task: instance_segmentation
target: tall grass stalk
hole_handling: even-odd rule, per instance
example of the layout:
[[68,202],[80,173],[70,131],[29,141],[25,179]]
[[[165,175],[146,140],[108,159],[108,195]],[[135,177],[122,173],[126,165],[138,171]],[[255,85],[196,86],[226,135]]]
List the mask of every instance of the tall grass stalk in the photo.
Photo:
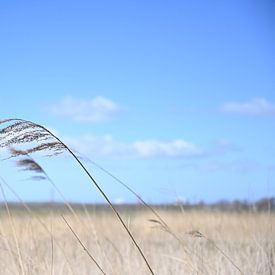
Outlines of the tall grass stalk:
[[1,191],[4,201],[5,206],[9,219],[10,225],[12,232],[14,240],[16,247],[20,269],[22,275],[26,275],[25,274],[22,257],[20,250],[18,239],[15,228],[13,218],[8,205],[6,197],[2,184],[0,182],[0,187]]
[[62,214],[61,216],[63,220],[69,228],[70,230],[73,234],[84,250],[89,256],[90,258],[95,264],[102,273],[103,274],[105,275],[106,274],[101,267],[93,257],[90,253],[89,251],[83,243],[79,237],[68,222]]
[[51,275],[54,275],[54,241],[52,236],[53,234],[52,221],[53,217],[52,213],[53,214],[51,210],[51,220],[50,227],[51,237],[50,235],[51,243]]

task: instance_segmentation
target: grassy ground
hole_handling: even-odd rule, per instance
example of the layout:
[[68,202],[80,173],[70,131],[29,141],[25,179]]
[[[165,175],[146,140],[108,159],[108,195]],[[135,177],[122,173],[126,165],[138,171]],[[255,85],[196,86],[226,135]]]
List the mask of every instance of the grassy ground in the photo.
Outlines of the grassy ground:
[[[165,231],[159,224],[148,220],[156,218],[150,212],[140,209],[127,211],[122,209],[122,215],[128,227],[132,231],[156,274],[240,274],[239,267],[244,274],[275,275],[275,236],[274,232],[275,224],[275,215],[266,213],[205,211],[201,210],[177,211],[170,209],[158,210],[169,226],[172,232]],[[60,208],[33,209],[31,214],[16,208],[10,208],[11,215],[9,216],[4,208],[0,211],[0,274],[102,274],[88,256],[62,218],[62,214],[106,274],[150,274],[140,256],[119,223],[110,211],[106,209],[76,209],[76,217]],[[198,230],[204,237],[193,231]],[[189,234],[192,230],[194,234]]]

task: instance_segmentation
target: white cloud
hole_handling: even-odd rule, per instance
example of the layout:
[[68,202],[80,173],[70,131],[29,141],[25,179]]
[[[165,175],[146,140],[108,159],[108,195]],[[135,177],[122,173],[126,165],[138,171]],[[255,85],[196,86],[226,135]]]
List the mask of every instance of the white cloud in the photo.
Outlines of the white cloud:
[[81,137],[75,138],[64,138],[65,142],[74,149],[80,152],[93,157],[126,157],[133,154],[131,151],[131,146],[127,144],[122,143],[115,141],[111,135],[97,136],[90,135],[86,135]]
[[148,158],[149,157],[184,157],[197,156],[202,154],[202,152],[199,148],[192,144],[180,139],[176,139],[178,140],[166,141],[150,140],[138,141],[132,144],[133,147],[140,157]]
[[68,118],[78,122],[99,122],[109,120],[121,110],[120,106],[119,106],[111,100],[101,96],[98,96],[92,99],[87,100],[85,99],[79,99],[68,96],[61,101],[48,107],[49,112],[55,115]]
[[229,113],[236,113],[254,115],[262,116],[263,115],[275,115],[275,104],[272,103],[263,98],[255,98],[249,101],[240,103],[238,102],[231,102],[227,103],[222,106],[221,111]]
[[66,138],[64,139],[67,144],[76,150],[90,156],[95,157],[103,157],[126,158],[142,158],[146,159],[163,157],[164,158],[178,158],[199,156],[203,155],[203,151],[193,144],[187,142],[181,139],[169,141],[151,140],[145,140],[137,141],[130,143],[126,143],[115,141],[111,135],[100,136],[102,137],[87,135],[87,136],[83,136],[76,139],[74,138]]

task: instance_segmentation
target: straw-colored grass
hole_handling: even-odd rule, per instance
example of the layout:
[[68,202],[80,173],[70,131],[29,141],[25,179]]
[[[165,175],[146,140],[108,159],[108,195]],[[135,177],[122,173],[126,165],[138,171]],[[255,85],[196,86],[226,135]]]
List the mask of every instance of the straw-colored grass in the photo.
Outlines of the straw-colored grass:
[[[103,168],[96,166],[111,177],[139,199],[147,211],[137,208],[138,212],[124,208],[122,213],[115,207],[100,185],[83,163],[79,156],[50,131],[43,126],[27,120],[13,118],[0,121],[0,149],[10,149],[10,154],[6,159],[15,158],[18,166],[36,174],[35,179],[48,180],[60,195],[67,207],[67,212],[60,213],[60,208],[53,208],[46,212],[40,212],[41,208],[32,209],[28,207],[1,176],[1,189],[5,205],[5,211],[0,211],[0,274],[136,274],[274,274],[274,215],[248,212],[244,214],[199,211],[191,212],[164,210],[157,212],[130,188]],[[38,152],[42,152],[54,155],[66,152],[75,160],[77,167],[83,171],[89,179],[91,184],[102,196],[109,207],[97,212],[85,210],[75,212],[57,187],[48,176],[46,172],[30,155]],[[21,209],[8,206],[2,184],[12,192],[21,203]],[[24,150],[12,148],[23,145]]]
[[[186,212],[165,210],[160,211],[172,230],[182,240],[182,244],[169,233],[161,229],[158,225],[148,221],[153,215],[148,211],[141,210],[121,213],[148,258],[155,274],[240,274],[238,270],[233,266],[215,246],[219,247],[245,274],[275,274],[274,260],[275,235],[272,231],[275,225],[275,216],[262,213],[235,213],[190,211]],[[25,274],[101,274],[95,264],[91,261],[62,218],[58,211],[50,211],[39,216],[50,230],[51,235],[46,231],[37,218],[26,213],[18,212],[13,209],[11,213],[13,218],[13,230],[9,221],[9,217],[3,209],[0,213],[0,266],[1,274],[17,274],[20,270],[20,262],[17,245],[14,241],[14,229],[17,237]],[[106,210],[95,213],[95,211],[77,211],[78,220],[70,212],[63,213],[66,220],[99,264],[107,274],[148,274],[148,270],[140,256],[114,216]],[[195,236],[187,233],[193,230],[197,230],[209,239]],[[213,240],[215,244],[208,240]]]

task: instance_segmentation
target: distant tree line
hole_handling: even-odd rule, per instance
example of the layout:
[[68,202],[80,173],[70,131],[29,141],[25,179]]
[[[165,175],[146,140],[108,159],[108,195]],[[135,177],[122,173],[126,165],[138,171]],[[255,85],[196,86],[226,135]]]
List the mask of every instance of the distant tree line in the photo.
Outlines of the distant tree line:
[[236,212],[245,211],[268,211],[272,212],[275,211],[275,197],[270,197],[272,198],[263,198],[259,200],[254,202],[250,202],[245,200],[238,200],[230,201],[222,200],[215,203],[213,203],[209,204],[202,201],[198,203],[177,203],[182,205],[185,209],[205,209],[205,210],[209,209],[214,209],[224,211],[238,211]]
[[[150,204],[151,207],[158,209],[177,211],[199,210],[212,211],[244,212],[275,212],[275,196],[270,198],[263,198],[259,200],[254,202],[250,202],[245,200],[239,200],[229,201],[223,200],[213,203],[206,203],[202,201],[197,203],[184,202],[180,201],[176,201],[175,203],[159,204]],[[28,202],[29,207],[36,211],[43,213],[47,213],[53,209],[56,211],[64,212],[67,211],[66,207],[64,203],[56,202]],[[115,204],[116,208],[120,211],[128,211],[149,210],[146,206],[140,203],[124,203],[120,204]],[[85,204],[85,208],[94,212],[99,213],[102,211],[105,213],[110,210],[108,205],[104,203],[89,203]],[[25,211],[21,204],[22,203],[9,202],[9,207],[20,212]],[[75,203],[69,203],[77,211],[83,211],[83,204]],[[5,203],[0,200],[0,215],[5,209]]]

